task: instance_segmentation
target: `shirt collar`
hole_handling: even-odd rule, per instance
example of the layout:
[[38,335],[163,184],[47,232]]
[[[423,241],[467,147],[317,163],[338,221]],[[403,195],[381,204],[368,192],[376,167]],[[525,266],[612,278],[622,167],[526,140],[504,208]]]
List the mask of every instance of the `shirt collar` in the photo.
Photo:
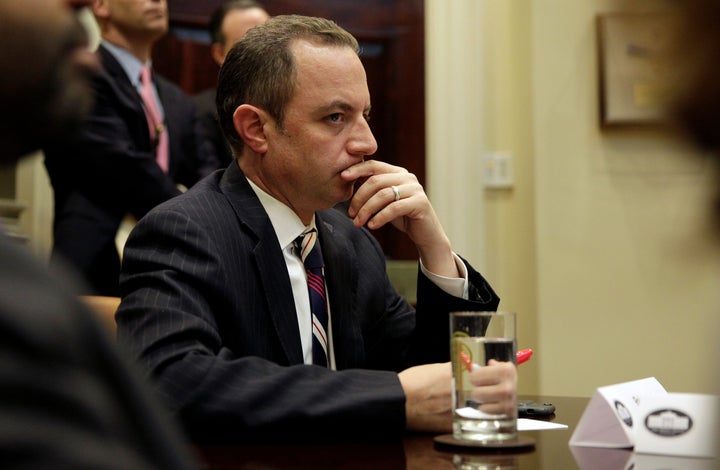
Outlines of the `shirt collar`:
[[267,193],[251,181],[246,178],[268,215],[275,231],[281,248],[284,250],[289,245],[293,243],[295,239],[309,229],[316,228],[314,213],[310,224],[306,227],[297,215],[286,205]]
[[151,60],[144,64],[130,52],[105,40],[102,40],[102,44],[113,56],[119,63],[125,72],[132,84],[137,88],[141,87],[141,82],[140,77],[142,66],[151,66]]

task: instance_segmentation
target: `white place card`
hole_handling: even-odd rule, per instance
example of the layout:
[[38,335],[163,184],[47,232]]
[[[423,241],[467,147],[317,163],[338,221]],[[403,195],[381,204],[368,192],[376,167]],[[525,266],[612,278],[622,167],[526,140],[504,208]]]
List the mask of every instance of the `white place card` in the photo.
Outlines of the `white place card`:
[[640,419],[635,434],[635,453],[640,454],[655,454],[697,457],[720,457],[720,396],[699,394],[671,393],[664,396],[659,395],[643,397],[640,402],[638,412]]
[[635,430],[639,424],[639,405],[641,398],[656,395],[667,396],[665,388],[653,377],[598,388],[584,412],[569,442],[571,446],[581,446],[615,448],[633,448],[635,443]]
[[[648,460],[645,455],[671,456],[695,459],[690,461],[703,469],[708,463],[715,464],[720,460],[720,396],[700,394],[678,393],[668,393],[654,377],[642,379],[598,388],[584,412],[569,442],[571,447],[618,448],[634,448],[632,463],[634,468],[647,464]],[[572,449],[576,459],[590,461],[595,460],[588,453]]]

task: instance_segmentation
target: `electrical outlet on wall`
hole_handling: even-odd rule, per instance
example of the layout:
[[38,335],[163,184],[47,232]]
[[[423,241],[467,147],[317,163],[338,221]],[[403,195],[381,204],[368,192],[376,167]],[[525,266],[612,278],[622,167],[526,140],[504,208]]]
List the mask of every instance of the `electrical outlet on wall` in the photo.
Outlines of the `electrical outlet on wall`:
[[483,155],[482,175],[485,188],[512,188],[513,185],[512,156],[510,152],[496,152]]

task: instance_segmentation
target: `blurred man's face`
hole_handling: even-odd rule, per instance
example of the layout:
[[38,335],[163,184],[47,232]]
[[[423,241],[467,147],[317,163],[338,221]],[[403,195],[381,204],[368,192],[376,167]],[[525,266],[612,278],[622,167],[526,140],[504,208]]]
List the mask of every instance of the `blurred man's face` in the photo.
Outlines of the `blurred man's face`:
[[3,161],[21,156],[17,152],[28,152],[40,147],[43,143],[62,135],[88,111],[93,101],[88,79],[97,67],[97,59],[88,49],[86,33],[75,16],[74,9],[89,5],[91,0],[0,0],[0,30],[3,36],[0,45],[0,133],[12,142],[11,149],[1,153]]
[[238,9],[229,10],[223,19],[221,27],[221,31],[224,41],[222,42],[214,42],[211,46],[211,55],[218,66],[222,66],[227,55],[230,50],[234,45],[238,41],[246,34],[248,30],[266,21],[270,18],[268,14],[264,9],[257,7]]
[[164,35],[169,30],[169,22],[167,0],[103,0],[98,2],[101,6],[95,5],[95,13],[102,11],[101,16],[106,16],[112,24],[113,28],[119,31],[126,39],[140,39],[150,41],[155,41]]
[[222,32],[225,39],[223,50],[223,59],[235,43],[241,39],[247,32],[251,28],[268,20],[269,16],[265,10],[254,7],[245,9],[236,9],[228,12],[223,21],[222,28]]

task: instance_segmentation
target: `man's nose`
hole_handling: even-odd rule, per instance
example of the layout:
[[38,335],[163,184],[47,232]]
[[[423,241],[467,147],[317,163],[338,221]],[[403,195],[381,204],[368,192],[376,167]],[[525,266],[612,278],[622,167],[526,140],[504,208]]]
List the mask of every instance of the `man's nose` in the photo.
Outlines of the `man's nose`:
[[377,150],[377,142],[370,128],[368,121],[363,116],[359,121],[354,130],[353,135],[349,144],[349,152],[354,155],[359,155],[366,156],[373,155]]

